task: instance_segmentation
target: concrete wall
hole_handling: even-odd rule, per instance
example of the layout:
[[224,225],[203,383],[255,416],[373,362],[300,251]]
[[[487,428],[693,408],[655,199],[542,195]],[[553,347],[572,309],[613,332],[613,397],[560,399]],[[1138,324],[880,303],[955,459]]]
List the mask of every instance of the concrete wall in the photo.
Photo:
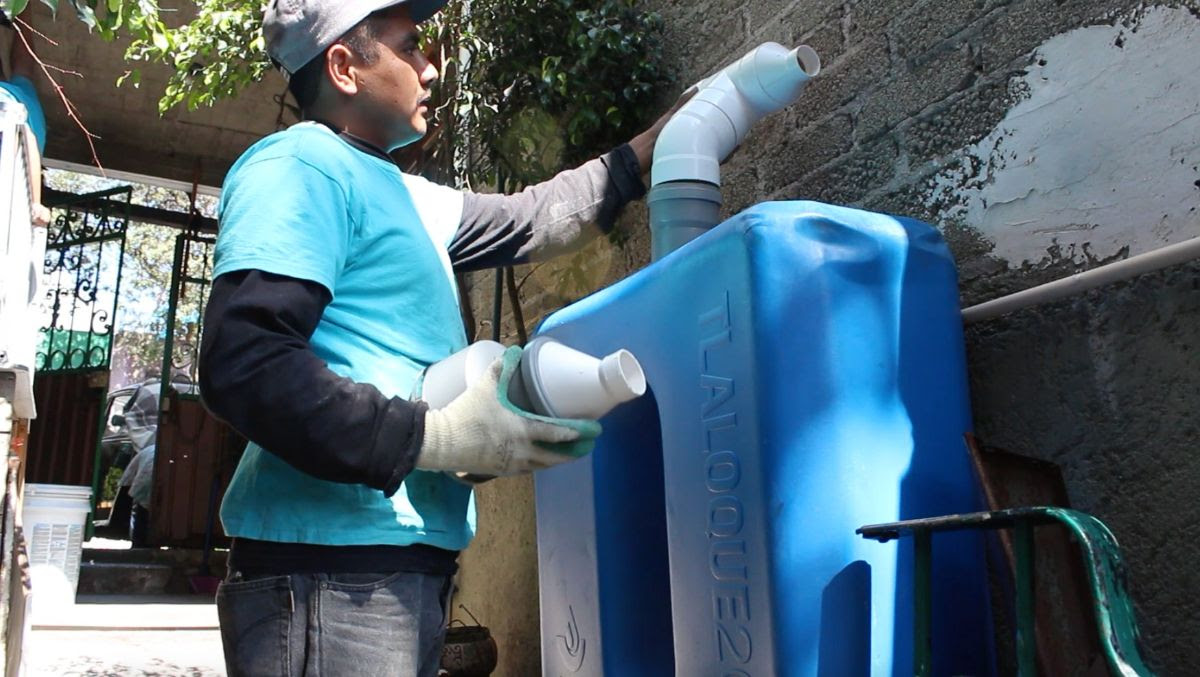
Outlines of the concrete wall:
[[479,528],[473,542],[460,558],[460,572],[456,580],[459,590],[453,601],[452,617],[468,625],[478,622],[488,627],[498,644],[499,661],[495,676],[540,675],[540,636],[535,517],[532,476],[498,479],[479,487],[476,492]]
[[[670,59],[683,87],[764,40],[811,44],[824,58],[824,71],[797,106],[762,123],[723,169],[726,215],[767,199],[812,199],[919,217],[940,226],[958,260],[965,306],[1200,234],[1200,0],[1153,2],[1117,0],[643,0],[665,17]],[[1200,467],[1194,411],[1200,403],[1200,298],[1194,262],[968,328],[967,334],[976,429],[989,444],[1061,464],[1074,506],[1097,515],[1111,526],[1124,547],[1148,660],[1162,674],[1193,674],[1200,670],[1197,547],[1186,528],[1200,521]],[[583,266],[587,284],[604,285],[646,264],[649,250],[644,206],[632,205],[623,218],[626,245],[593,244]],[[550,267],[519,271],[528,326],[547,311],[581,294]],[[491,283],[485,276],[477,284],[474,306],[481,320],[490,319]],[[523,536],[471,546],[492,552],[530,541]],[[511,492],[513,506],[528,506],[523,489]],[[511,317],[503,334],[513,336]]]

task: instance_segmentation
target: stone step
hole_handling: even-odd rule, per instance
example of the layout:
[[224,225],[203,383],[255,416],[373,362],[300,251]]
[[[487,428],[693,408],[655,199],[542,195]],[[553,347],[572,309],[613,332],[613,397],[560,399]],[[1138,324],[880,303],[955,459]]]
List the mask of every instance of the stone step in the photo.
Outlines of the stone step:
[[174,568],[166,564],[126,562],[106,562],[88,561],[85,557],[81,564],[77,594],[83,595],[108,594],[147,595],[174,592],[171,588],[172,580],[175,576]]
[[212,596],[218,579],[225,574],[227,551],[209,551],[206,568],[204,551],[197,549],[169,548],[132,548],[114,549],[85,547],[82,553],[78,594],[145,594],[160,593],[186,595],[194,593]]
[[[177,548],[131,548],[126,544],[122,547],[112,547],[94,548],[85,543],[82,552],[82,562],[156,563],[184,569],[200,567],[204,560],[204,552],[199,549]],[[227,550],[214,550],[209,552],[208,559],[211,568],[224,570]]]
[[74,604],[46,607],[34,603],[33,630],[44,629],[114,630],[215,631],[218,627],[216,609],[213,599],[191,595],[135,595],[113,594],[95,595],[79,594]]

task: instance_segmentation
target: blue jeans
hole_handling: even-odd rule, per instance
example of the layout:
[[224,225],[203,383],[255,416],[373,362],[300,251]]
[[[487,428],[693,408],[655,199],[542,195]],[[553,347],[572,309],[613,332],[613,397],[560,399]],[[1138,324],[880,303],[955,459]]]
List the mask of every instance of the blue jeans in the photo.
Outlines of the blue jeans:
[[299,574],[245,578],[235,571],[219,587],[216,598],[227,670],[230,677],[342,677],[433,677],[437,675],[447,620],[446,601],[450,577],[411,573],[375,574]]

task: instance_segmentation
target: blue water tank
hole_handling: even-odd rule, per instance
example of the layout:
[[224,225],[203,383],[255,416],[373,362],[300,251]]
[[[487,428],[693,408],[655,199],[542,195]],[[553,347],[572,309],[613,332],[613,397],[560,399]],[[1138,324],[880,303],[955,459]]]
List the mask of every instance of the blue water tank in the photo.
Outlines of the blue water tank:
[[[909,540],[881,544],[856,536],[857,526],[976,510],[982,506],[962,437],[971,427],[955,267],[937,231],[917,221],[810,202],[776,202],[755,206],[619,283],[549,316],[538,332],[597,356],[626,347],[640,359],[652,392],[605,417],[603,433],[591,457],[536,474],[536,492],[544,674],[625,676],[912,675],[912,552]],[[974,533],[956,533],[934,538],[934,675],[992,674],[993,658],[983,539]]]

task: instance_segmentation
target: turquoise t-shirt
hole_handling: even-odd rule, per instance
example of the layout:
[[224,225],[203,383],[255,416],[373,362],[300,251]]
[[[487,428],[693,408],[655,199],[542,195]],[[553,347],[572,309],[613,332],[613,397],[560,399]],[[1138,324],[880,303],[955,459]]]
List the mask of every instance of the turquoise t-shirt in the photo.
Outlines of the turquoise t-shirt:
[[27,109],[27,123],[30,127],[36,139],[39,153],[44,153],[47,131],[44,112],[33,84],[28,78],[18,75],[12,77],[11,81],[0,81],[0,97],[22,104]]
[[[302,123],[259,141],[239,159],[227,175],[222,194],[213,276],[251,268],[320,283],[333,295],[310,341],[311,348],[337,374],[376,386],[386,396],[409,397],[422,369],[467,345],[447,249],[462,217],[462,193],[401,172],[394,164],[353,148],[321,124]],[[476,530],[472,489],[439,473],[415,470],[391,499],[370,487],[322,481],[298,470],[251,442],[235,473],[221,507],[221,518],[227,535],[278,542],[347,545],[421,543],[451,550],[464,549]],[[295,397],[316,397],[317,393],[296,393]]]

